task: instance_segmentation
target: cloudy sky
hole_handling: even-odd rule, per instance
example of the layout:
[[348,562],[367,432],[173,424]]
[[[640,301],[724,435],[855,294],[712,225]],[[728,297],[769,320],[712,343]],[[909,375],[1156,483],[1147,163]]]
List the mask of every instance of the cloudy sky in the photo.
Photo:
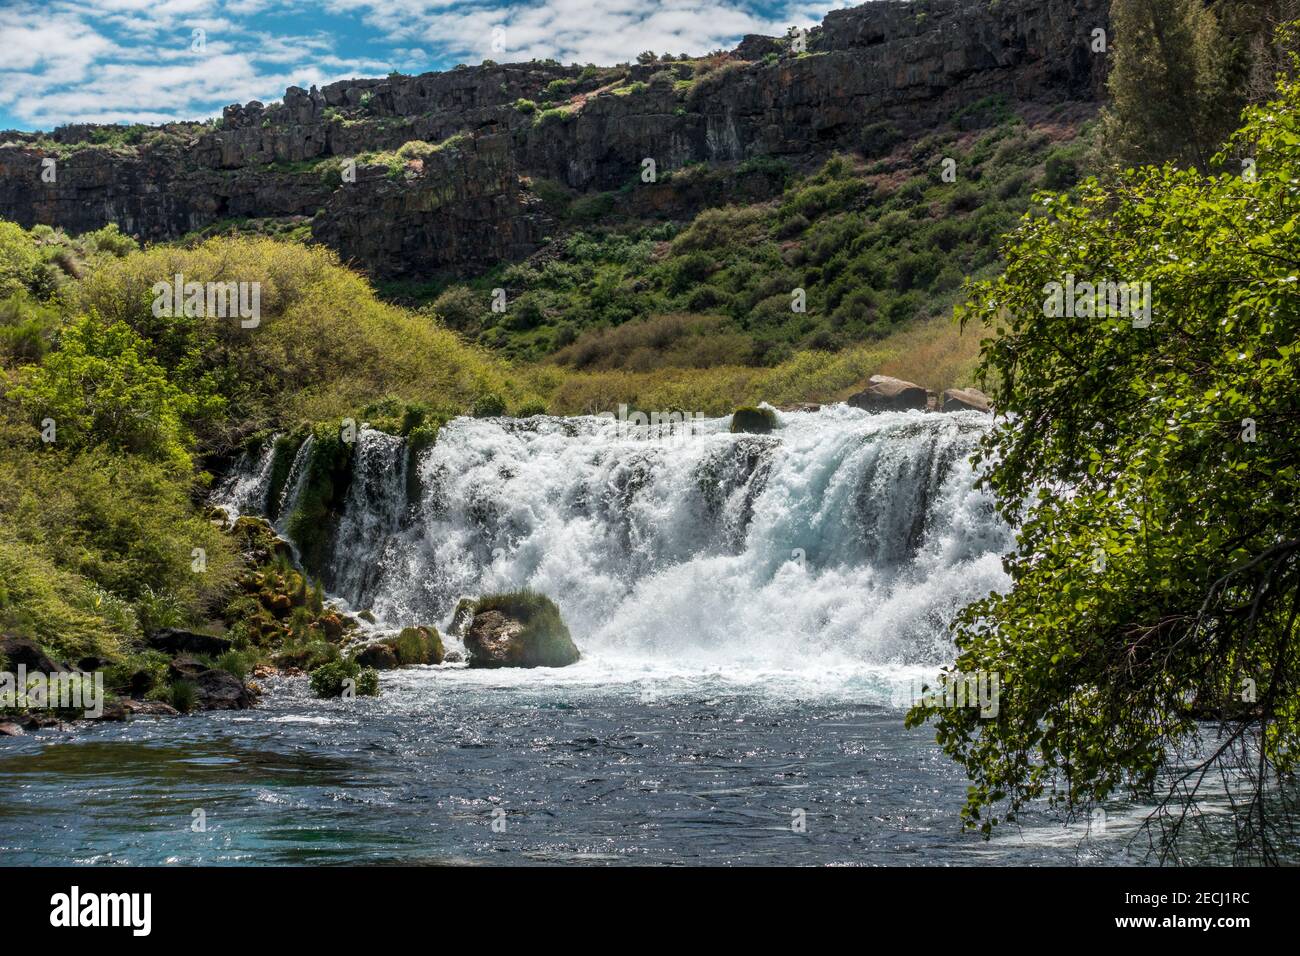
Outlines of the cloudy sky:
[[383,75],[393,70],[414,74],[490,58],[503,63],[549,57],[565,62],[608,64],[632,59],[643,50],[695,54],[731,45],[746,33],[780,34],[791,25],[812,26],[831,8],[854,5],[844,0],[542,0],[531,4],[497,0],[43,0],[0,0],[0,129],[47,129],[68,122],[156,122],[212,117],[230,102],[279,99],[287,85],[319,85],[350,77]]

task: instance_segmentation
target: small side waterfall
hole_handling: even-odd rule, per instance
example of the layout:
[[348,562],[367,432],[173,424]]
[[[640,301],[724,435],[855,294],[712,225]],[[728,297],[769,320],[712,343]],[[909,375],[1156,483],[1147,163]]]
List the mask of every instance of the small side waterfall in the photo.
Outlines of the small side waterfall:
[[[278,500],[270,512],[276,530],[282,535],[287,535],[288,523],[305,485],[315,440],[314,435],[308,435],[296,451]],[[270,456],[275,454],[273,442]]]
[[231,521],[246,513],[261,514],[265,512],[274,464],[274,447],[278,435],[271,438],[258,455],[246,454],[240,458],[233,470],[216,488],[212,498],[224,507]]
[[353,476],[337,530],[333,557],[325,582],[332,592],[355,606],[367,602],[377,584],[387,560],[387,553],[410,511],[406,502],[407,448],[404,439],[363,426],[358,434],[353,467]]
[[[975,489],[969,458],[990,423],[982,414],[865,413],[844,405],[785,415],[772,435],[731,435],[726,418],[697,422],[692,432],[655,437],[603,418],[458,419],[445,426],[417,464],[421,500],[408,503],[407,453],[403,440],[363,427],[355,452],[353,477],[341,515],[326,584],[332,594],[394,626],[426,621],[444,626],[460,596],[531,586],[557,600],[583,652],[757,663],[805,659],[820,666],[831,658],[886,664],[931,664],[951,659],[950,620],[963,605],[1007,584],[1000,560],[1012,539],[986,494]],[[311,452],[310,438],[299,450],[285,485],[276,525],[283,530],[302,486]]]

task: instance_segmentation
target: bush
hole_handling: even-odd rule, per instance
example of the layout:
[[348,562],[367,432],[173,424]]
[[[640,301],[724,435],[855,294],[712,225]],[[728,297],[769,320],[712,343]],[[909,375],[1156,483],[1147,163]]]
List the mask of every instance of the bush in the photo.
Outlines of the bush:
[[31,236],[17,224],[0,220],[0,298],[6,298],[18,292],[34,290],[40,279],[42,260],[39,250]]
[[171,684],[168,692],[170,705],[182,714],[192,712],[197,704],[197,689],[193,683],[181,680]]
[[169,381],[166,370],[149,355],[149,345],[124,322],[103,323],[93,314],[79,320],[64,332],[58,350],[47,356],[41,365],[26,369],[19,385],[11,390],[11,396],[25,406],[34,423],[49,418],[56,423],[59,447],[75,449],[98,444],[188,468],[190,435],[185,420],[206,408],[196,394],[204,392],[204,383],[199,383],[189,392]]
[[506,412],[506,405],[504,399],[497,393],[487,392],[475,397],[471,407],[471,414],[476,418],[496,417],[503,416]]
[[[412,400],[436,400],[463,406],[485,387],[511,397],[519,391],[503,367],[424,316],[378,301],[364,277],[341,266],[334,254],[322,248],[268,238],[214,237],[194,247],[155,246],[119,259],[106,260],[76,286],[77,307],[97,312],[105,323],[123,321],[148,343],[148,356],[192,390],[219,378],[226,403],[219,426],[212,415],[202,415],[193,427],[199,440],[306,420],[317,421],[349,415],[374,396],[389,394]],[[180,272],[189,281],[258,281],[261,289],[261,321],[257,329],[241,329],[238,322],[226,320],[176,320],[152,316],[150,290],[155,281]]]
[[1058,151],[1048,156],[1045,166],[1044,186],[1048,189],[1058,191],[1070,188],[1078,182],[1079,174],[1077,160]]
[[397,637],[385,641],[394,651],[400,665],[437,664],[443,662],[444,650],[440,635],[435,627],[429,626],[403,628]]
[[372,668],[361,668],[354,660],[338,660],[322,665],[312,672],[309,679],[310,689],[315,696],[322,698],[331,698],[343,696],[345,689],[345,683],[349,680],[355,681],[355,692],[357,696],[377,696],[379,692],[378,672]]

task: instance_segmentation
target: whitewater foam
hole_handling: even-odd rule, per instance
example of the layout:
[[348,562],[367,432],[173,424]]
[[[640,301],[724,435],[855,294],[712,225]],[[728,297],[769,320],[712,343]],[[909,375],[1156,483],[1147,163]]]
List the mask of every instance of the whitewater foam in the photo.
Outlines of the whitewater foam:
[[[762,673],[779,670],[932,667],[952,659],[950,623],[961,606],[1007,584],[1000,560],[1011,538],[987,494],[975,488],[969,458],[990,421],[982,414],[867,413],[839,404],[814,413],[783,413],[772,435],[732,435],[725,418],[697,422],[690,435],[631,432],[606,418],[457,419],[444,427],[416,464],[419,500],[409,501],[403,440],[366,428],[359,431],[355,467],[325,585],[352,608],[368,607],[389,627],[433,620],[445,629],[459,597],[527,586],[555,598],[588,662],[655,674],[662,668]],[[310,448],[297,454],[277,516],[282,526],[291,512]],[[245,464],[245,472],[261,474],[265,462]]]

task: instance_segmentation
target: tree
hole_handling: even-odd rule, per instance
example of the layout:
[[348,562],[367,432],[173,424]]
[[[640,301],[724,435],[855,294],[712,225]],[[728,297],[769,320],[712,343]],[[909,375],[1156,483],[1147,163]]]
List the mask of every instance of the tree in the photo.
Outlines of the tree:
[[1101,139],[1104,157],[1121,165],[1173,161],[1204,170],[1233,129],[1243,102],[1239,89],[1241,60],[1236,46],[1222,31],[1214,13],[1203,0],[1114,0],[1110,10],[1114,38],[1108,86],[1110,101],[1102,116]]
[[[958,657],[948,678],[995,671],[1003,687],[996,717],[930,700],[909,713],[909,725],[933,719],[942,749],[963,765],[973,781],[962,817],[986,834],[1041,796],[1072,813],[1089,810],[1125,791],[1157,802],[1145,831],[1164,858],[1180,858],[1189,829],[1208,830],[1229,819],[1237,860],[1277,862],[1295,841],[1295,770],[1300,748],[1300,235],[1300,83],[1281,79],[1274,102],[1250,109],[1230,148],[1255,159],[1242,176],[1165,167],[1128,170],[1107,186],[1088,179],[1075,197],[1046,195],[1005,244],[1006,273],[975,287],[962,321],[977,317],[997,333],[982,344],[982,373],[997,382],[1000,419],[977,456],[983,482],[1020,534],[1006,565],[1012,586],[965,609],[956,628]],[[1108,281],[1151,285],[1150,322],[1077,295],[1065,310],[1045,300],[1062,284]],[[1198,815],[1199,802],[1213,792],[1232,806],[1231,817]]]
[[26,408],[36,422],[53,421],[55,442],[59,448],[72,449],[97,445],[174,463],[186,470],[191,466],[188,451],[190,437],[184,420],[199,411],[199,400],[170,381],[164,368],[149,357],[147,343],[122,321],[106,325],[93,314],[77,320],[62,334],[58,349],[47,355],[41,365],[25,367],[20,383],[8,393]]
[[35,288],[39,281],[42,261],[38,247],[29,234],[15,223],[0,220],[0,298],[7,298],[12,295]]

